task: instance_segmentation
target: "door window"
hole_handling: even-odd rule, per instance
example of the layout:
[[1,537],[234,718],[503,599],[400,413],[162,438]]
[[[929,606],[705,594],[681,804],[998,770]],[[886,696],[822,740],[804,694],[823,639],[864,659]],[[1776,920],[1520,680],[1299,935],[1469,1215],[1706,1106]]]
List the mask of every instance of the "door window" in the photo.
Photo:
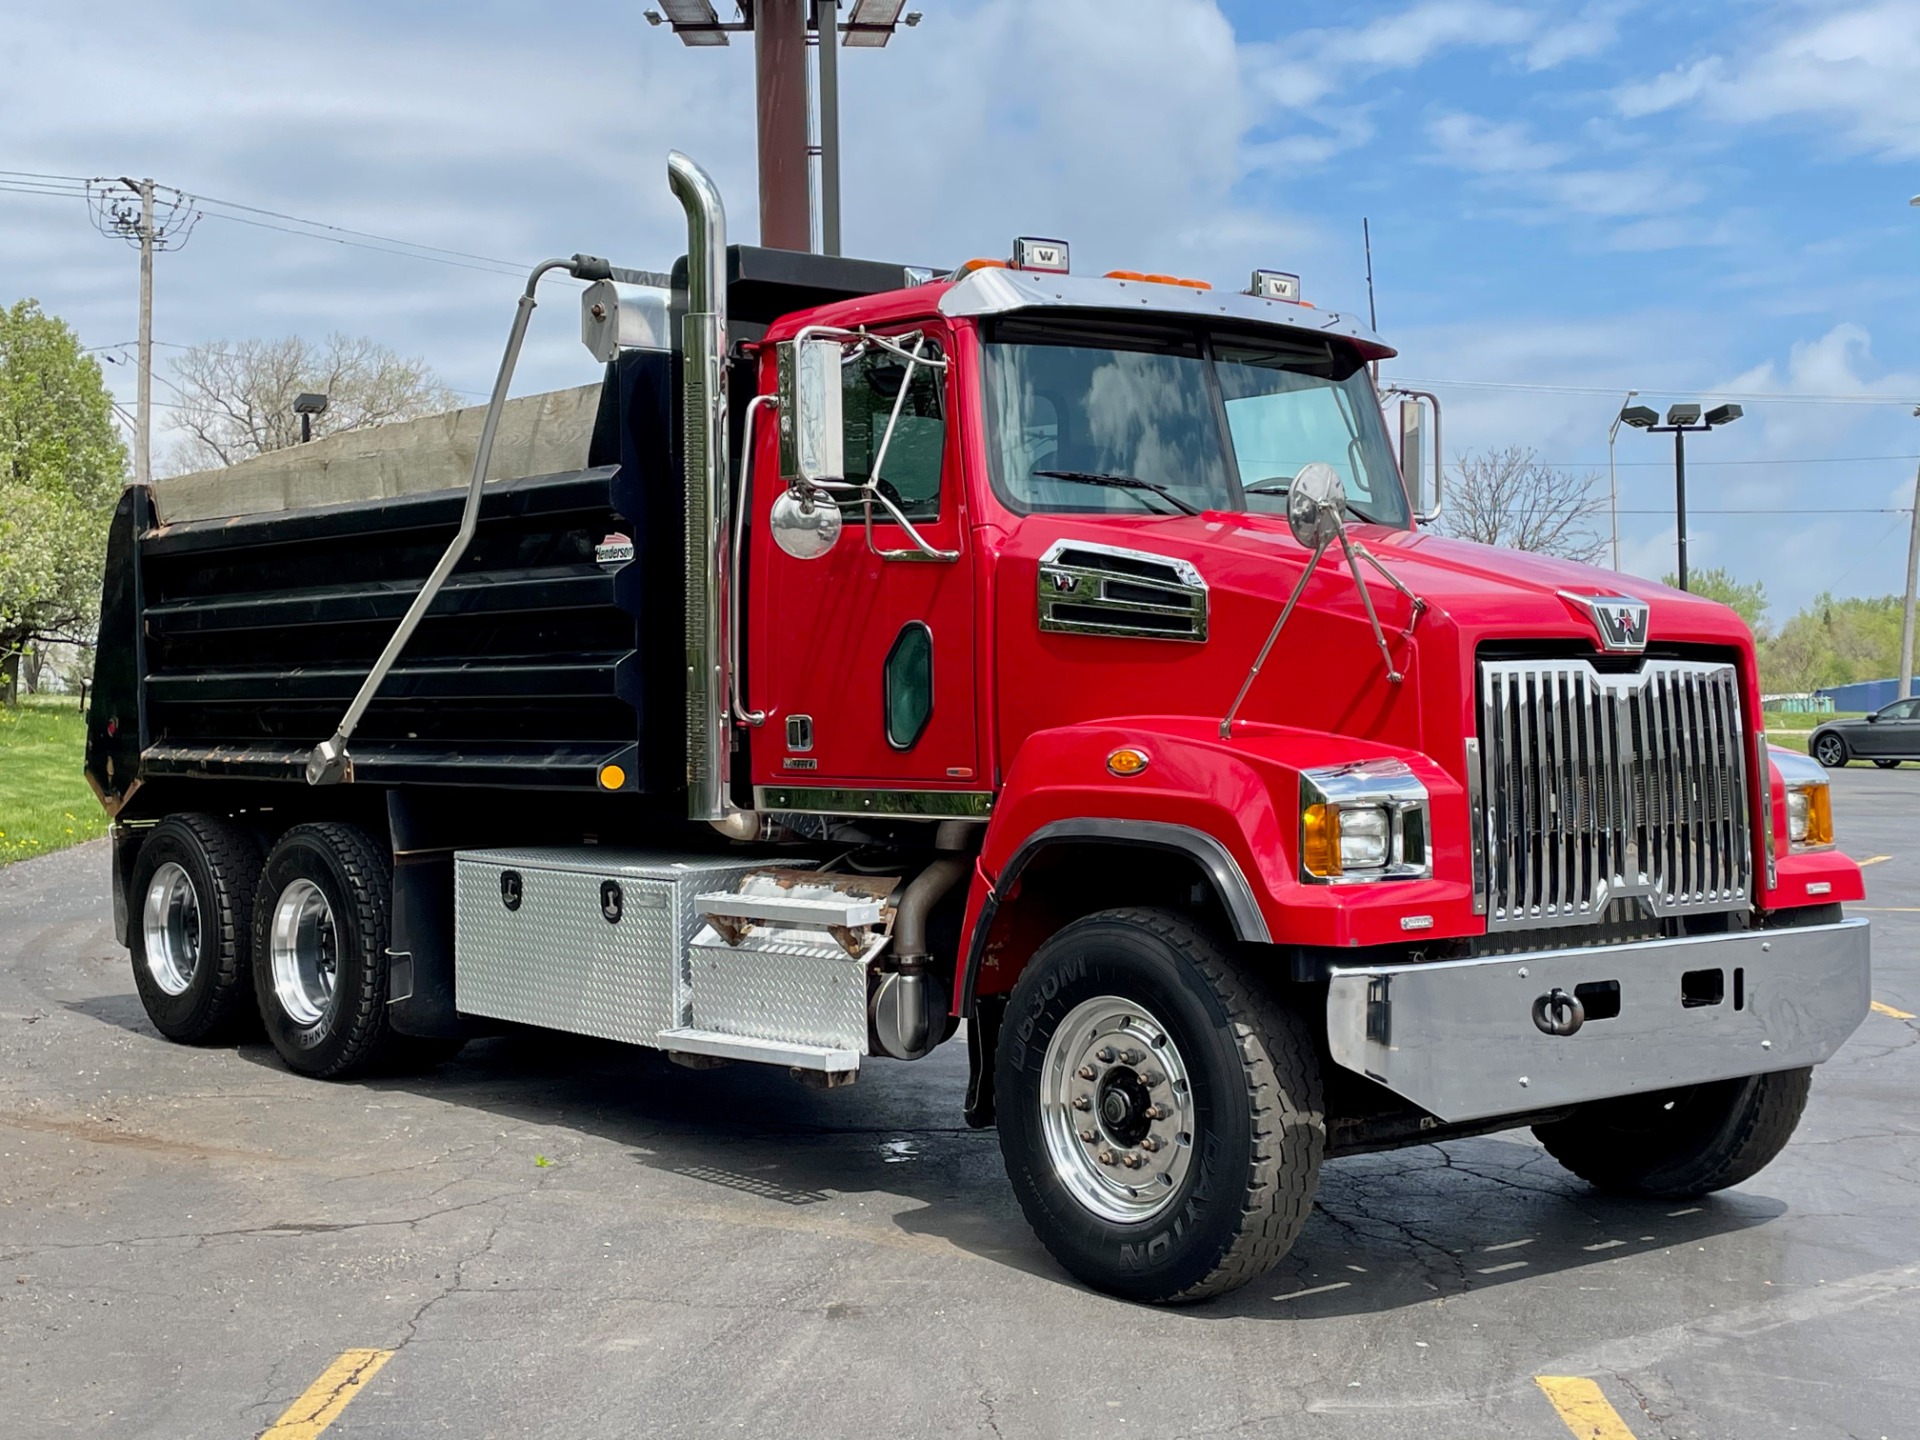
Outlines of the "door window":
[[[867,483],[879,463],[879,489],[914,524],[937,521],[940,515],[940,481],[944,448],[941,371],[927,365],[912,365],[894,353],[874,347],[849,356],[842,365],[844,439],[846,480]],[[939,344],[928,338],[922,352],[930,359],[940,359]],[[875,523],[892,523],[885,510],[875,506]]]
[[914,620],[903,627],[888,654],[885,666],[886,735],[889,745],[898,750],[909,750],[919,740],[931,717],[933,702],[932,647],[931,630],[923,623]]

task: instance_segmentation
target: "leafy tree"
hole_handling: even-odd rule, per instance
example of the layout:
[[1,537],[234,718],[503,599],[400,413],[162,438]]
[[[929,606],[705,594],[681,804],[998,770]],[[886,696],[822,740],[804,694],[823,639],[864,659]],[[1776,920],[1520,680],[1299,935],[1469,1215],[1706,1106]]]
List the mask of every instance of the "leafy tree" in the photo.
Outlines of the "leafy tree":
[[180,399],[172,422],[185,436],[168,462],[175,473],[220,467],[299,443],[302,423],[291,407],[300,392],[317,392],[329,395],[329,409],[311,420],[316,437],[454,409],[459,400],[420,359],[407,359],[370,339],[334,334],[321,346],[296,335],[277,340],[211,341],[188,349],[170,367]]
[[1762,687],[1770,692],[1796,693],[1858,681],[1897,675],[1902,599],[1896,596],[1836,598],[1825,592],[1787,621],[1761,652]]
[[1602,506],[1595,475],[1578,476],[1540,463],[1532,449],[1511,446],[1456,458],[1443,521],[1446,533],[1491,545],[1546,553],[1584,562],[1596,561],[1606,547],[1592,523]]
[[113,419],[111,400],[97,362],[83,351],[73,330],[28,298],[0,311],[0,703],[17,704],[21,656],[40,645],[88,640],[97,618],[107,521],[126,476],[127,456]]
[[[1768,605],[1764,582],[1745,583],[1738,580],[1723,566],[1689,573],[1689,592],[1726,605],[1735,610],[1760,642],[1764,642],[1769,634],[1765,623]],[[1670,573],[1662,577],[1662,583],[1671,587],[1678,586],[1677,576]]]

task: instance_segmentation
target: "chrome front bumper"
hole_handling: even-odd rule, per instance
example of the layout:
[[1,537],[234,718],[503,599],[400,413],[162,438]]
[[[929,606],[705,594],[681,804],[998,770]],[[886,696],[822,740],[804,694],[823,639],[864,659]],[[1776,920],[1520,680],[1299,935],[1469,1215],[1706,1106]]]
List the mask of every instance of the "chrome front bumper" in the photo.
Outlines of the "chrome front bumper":
[[[1869,1011],[1869,922],[1858,918],[1831,925],[1548,951],[1481,959],[1336,969],[1331,980],[1327,1019],[1332,1058],[1447,1121],[1466,1121],[1815,1064],[1830,1058]],[[1541,1027],[1571,1014],[1568,1005],[1543,1003],[1556,990],[1589,997],[1589,1017],[1570,1034],[1554,1034]],[[1598,1019],[1617,994],[1618,1014]]]

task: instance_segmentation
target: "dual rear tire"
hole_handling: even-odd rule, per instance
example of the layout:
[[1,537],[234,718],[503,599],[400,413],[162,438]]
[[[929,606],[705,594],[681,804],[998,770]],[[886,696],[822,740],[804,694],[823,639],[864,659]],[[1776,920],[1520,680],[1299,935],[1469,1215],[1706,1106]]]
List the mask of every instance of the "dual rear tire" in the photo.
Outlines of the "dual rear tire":
[[130,943],[137,987],[149,1017],[165,1037],[189,1044],[236,1038],[254,1016],[290,1069],[332,1079],[393,1062],[428,1064],[449,1056],[458,1043],[396,1035],[387,1012],[392,863],[387,850],[356,825],[328,822],[293,826],[266,853],[248,831],[220,817],[186,813],[164,819],[145,840],[132,873]]

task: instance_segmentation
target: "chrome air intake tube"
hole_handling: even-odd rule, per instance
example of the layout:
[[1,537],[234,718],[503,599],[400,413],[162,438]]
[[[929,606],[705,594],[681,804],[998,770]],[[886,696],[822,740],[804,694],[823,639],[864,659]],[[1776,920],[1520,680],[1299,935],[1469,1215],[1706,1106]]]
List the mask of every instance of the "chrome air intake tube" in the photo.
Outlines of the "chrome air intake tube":
[[[688,818],[720,823],[742,814],[729,803],[729,683],[725,628],[730,471],[725,360],[728,342],[726,306],[726,218],[721,196],[713,180],[688,157],[675,150],[668,157],[669,182],[687,217],[687,310],[682,322],[685,483],[685,556]],[[750,830],[758,827],[734,818],[732,827]]]

